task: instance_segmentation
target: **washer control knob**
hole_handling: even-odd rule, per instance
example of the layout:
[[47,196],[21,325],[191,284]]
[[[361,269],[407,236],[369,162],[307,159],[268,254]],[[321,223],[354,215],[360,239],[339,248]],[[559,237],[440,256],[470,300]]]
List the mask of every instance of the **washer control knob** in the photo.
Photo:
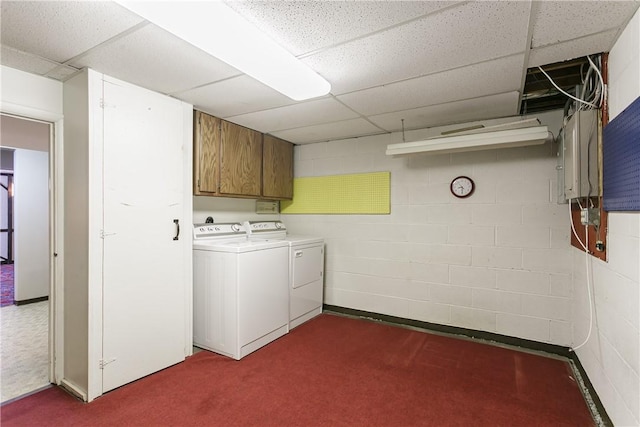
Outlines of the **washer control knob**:
[[239,232],[240,230],[240,224],[235,223],[237,224],[232,224],[231,226],[231,230],[235,232]]
[[280,222],[276,222],[275,224],[275,228],[277,229],[281,229],[283,224]]

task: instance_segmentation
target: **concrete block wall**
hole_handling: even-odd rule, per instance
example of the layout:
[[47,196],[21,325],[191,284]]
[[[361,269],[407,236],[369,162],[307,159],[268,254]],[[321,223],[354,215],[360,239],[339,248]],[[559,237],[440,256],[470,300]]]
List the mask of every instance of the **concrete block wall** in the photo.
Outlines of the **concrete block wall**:
[[[329,304],[447,325],[457,326],[568,346],[572,338],[572,254],[569,244],[568,206],[556,204],[556,164],[555,147],[550,143],[538,146],[440,155],[417,154],[400,157],[385,156],[386,144],[402,141],[402,134],[393,134],[296,146],[294,168],[296,176],[312,176],[381,171],[391,171],[391,215],[281,215],[291,233],[320,235],[326,239],[325,303]],[[468,175],[476,181],[476,191],[470,198],[460,200],[450,195],[449,184],[457,175]],[[537,116],[556,134],[561,124],[561,111]],[[437,132],[439,128],[409,133],[407,142]]]
[[[573,307],[574,345],[579,346],[589,334],[589,324],[593,325],[591,335],[585,345],[576,351],[579,358],[614,424],[621,426],[640,426],[640,212],[610,212],[608,219],[608,261],[603,262],[594,258],[586,258],[584,253],[573,248],[575,298]],[[612,120],[640,95],[640,12],[638,12],[627,26],[610,52],[609,63],[609,94],[610,120]],[[587,292],[587,281],[592,293],[592,305]]]

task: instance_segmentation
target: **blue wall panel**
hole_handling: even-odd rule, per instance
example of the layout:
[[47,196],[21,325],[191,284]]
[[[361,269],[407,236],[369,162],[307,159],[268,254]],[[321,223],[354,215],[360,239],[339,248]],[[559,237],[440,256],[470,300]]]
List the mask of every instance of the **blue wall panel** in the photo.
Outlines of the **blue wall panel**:
[[603,188],[604,210],[609,211],[640,211],[640,98],[638,98],[604,128],[603,133]]

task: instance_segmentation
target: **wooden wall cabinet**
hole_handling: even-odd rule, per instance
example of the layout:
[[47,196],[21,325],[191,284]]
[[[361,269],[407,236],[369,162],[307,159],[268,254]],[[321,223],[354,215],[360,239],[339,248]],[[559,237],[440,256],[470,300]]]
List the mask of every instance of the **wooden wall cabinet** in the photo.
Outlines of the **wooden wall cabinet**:
[[220,194],[251,196],[259,197],[261,193],[262,155],[262,133],[222,120],[221,126],[220,155]]
[[265,135],[263,143],[263,179],[262,196],[266,198],[283,199],[292,199],[293,195],[293,144],[269,135]]
[[199,111],[195,111],[194,120],[194,162],[193,166],[194,176],[194,195],[217,195],[219,192],[219,162],[220,140],[221,135],[220,128],[221,119],[206,114]]
[[268,135],[263,136],[260,132],[237,125],[196,110],[194,116],[194,195],[281,199],[291,199],[293,195],[293,144]]

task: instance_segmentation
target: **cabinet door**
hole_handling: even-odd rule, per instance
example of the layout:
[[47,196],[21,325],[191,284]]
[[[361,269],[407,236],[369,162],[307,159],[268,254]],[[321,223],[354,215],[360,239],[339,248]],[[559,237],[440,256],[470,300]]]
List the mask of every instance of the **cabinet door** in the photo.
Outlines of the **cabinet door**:
[[[184,139],[183,106],[180,101],[119,81],[111,82],[105,79],[104,86],[103,228],[102,339],[102,392],[107,391],[184,360],[185,354],[185,310],[186,286],[183,273],[188,266],[183,255],[184,239],[189,239],[189,226],[183,218],[184,208],[183,143]],[[178,238],[178,223],[183,229]]]
[[263,145],[263,196],[272,198],[283,199],[291,199],[293,196],[293,144],[269,135],[265,135]]
[[221,128],[220,177],[220,193],[232,195],[251,196],[260,196],[261,192],[262,160],[262,133],[222,120]]
[[221,120],[196,110],[194,120],[194,195],[210,195],[218,193],[219,173],[219,160],[220,138],[221,134],[220,127]]

